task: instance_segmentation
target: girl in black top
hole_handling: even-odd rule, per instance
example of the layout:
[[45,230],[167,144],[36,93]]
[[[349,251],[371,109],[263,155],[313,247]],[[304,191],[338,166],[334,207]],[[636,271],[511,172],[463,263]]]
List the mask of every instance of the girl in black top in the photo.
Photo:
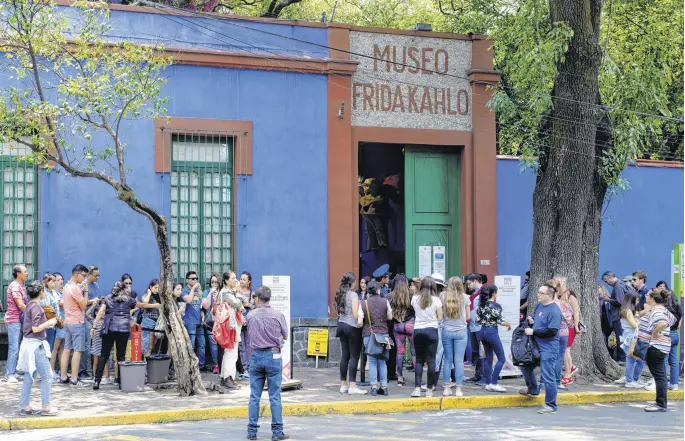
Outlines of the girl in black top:
[[[493,285],[487,285],[482,288],[477,311],[477,322],[482,325],[482,342],[486,356],[484,367],[484,374],[486,382],[485,390],[496,392],[506,392],[505,388],[498,384],[498,378],[505,361],[505,356],[503,347],[498,332],[498,325],[506,326],[509,331],[511,328],[510,324],[504,321],[502,311],[502,307],[496,302],[497,294],[497,287]],[[493,369],[493,354],[497,356],[497,361]]]

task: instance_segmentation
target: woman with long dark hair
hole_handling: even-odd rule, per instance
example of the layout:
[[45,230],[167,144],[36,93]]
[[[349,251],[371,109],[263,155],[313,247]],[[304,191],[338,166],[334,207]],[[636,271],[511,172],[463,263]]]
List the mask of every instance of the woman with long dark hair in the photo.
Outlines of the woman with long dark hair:
[[371,279],[367,276],[368,277],[364,277],[359,280],[359,287],[357,291],[358,298],[361,302],[361,300],[366,300],[368,296],[368,294],[367,287],[370,280]]
[[236,382],[236,366],[239,356],[239,344],[241,335],[243,303],[236,295],[238,284],[236,274],[232,271],[227,271],[222,275],[223,283],[222,288],[217,297],[213,312],[216,320],[220,319],[217,313],[217,306],[224,304],[228,304],[229,308],[229,313],[227,318],[231,336],[231,341],[224,346],[219,345],[219,357],[221,365],[220,370],[220,385],[226,390],[235,389],[239,388]]
[[[479,300],[479,305],[476,314],[476,320],[482,327],[482,342],[486,357],[484,365],[484,374],[486,382],[485,390],[496,392],[506,392],[506,388],[498,384],[499,375],[505,362],[505,353],[498,332],[498,326],[503,326],[511,331],[511,325],[503,319],[502,307],[496,302],[498,289],[493,285],[487,285],[482,288]],[[497,361],[493,369],[493,355],[497,356]]]
[[249,331],[246,325],[246,318],[249,312],[253,308],[252,299],[253,294],[252,285],[252,275],[247,271],[243,271],[240,276],[238,289],[236,294],[238,299],[242,301],[244,309],[243,314],[244,319],[241,334],[241,338],[239,346],[239,358],[237,364],[239,379],[244,380],[249,379],[250,350],[248,337]]
[[412,296],[410,292],[408,278],[403,274],[398,274],[394,280],[393,289],[388,298],[393,314],[393,322],[394,338],[396,346],[396,366],[397,382],[398,386],[405,386],[405,381],[403,375],[403,365],[406,352],[406,341],[409,341],[414,368],[416,364],[416,354],[414,342],[414,333],[415,313],[411,303]]
[[[150,282],[142,298],[143,303],[154,305],[161,305],[161,299],[159,293],[160,288],[158,279],[153,279]],[[145,308],[140,313],[142,317],[140,323],[142,328],[147,329],[155,329],[160,312],[158,308]],[[149,356],[151,354],[156,342],[156,334],[151,331],[144,330],[142,336],[143,349],[145,356]]]
[[357,293],[353,291],[356,279],[355,273],[345,272],[341,278],[335,297],[335,308],[338,315],[338,321],[336,335],[340,340],[341,346],[340,377],[341,384],[339,393],[347,393],[351,395],[362,395],[368,392],[357,387],[356,382],[357,366],[362,343],[362,330],[358,324],[359,301]]
[[211,358],[214,365],[213,370],[214,375],[219,373],[218,362],[218,346],[214,338],[212,329],[214,322],[213,307],[216,301],[221,285],[221,276],[216,273],[210,277],[209,288],[204,291],[202,298],[202,308],[204,312],[203,321],[203,327],[205,330],[206,337],[209,341],[210,353]]
[[418,295],[412,298],[411,305],[415,310],[414,341],[416,354],[415,377],[415,388],[411,395],[413,397],[421,397],[421,386],[424,362],[428,364],[426,397],[432,397],[434,390],[436,370],[435,370],[438,341],[438,329],[439,323],[442,319],[442,304],[438,296],[438,287],[433,277],[426,277],[422,279]]

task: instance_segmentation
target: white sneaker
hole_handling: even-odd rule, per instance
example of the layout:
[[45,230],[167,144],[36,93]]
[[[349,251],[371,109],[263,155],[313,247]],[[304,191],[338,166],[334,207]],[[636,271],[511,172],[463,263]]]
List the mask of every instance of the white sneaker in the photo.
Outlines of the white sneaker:
[[459,397],[463,396],[463,391],[462,393],[461,387],[457,386],[454,393],[455,396]]
[[679,390],[679,385],[677,384],[669,384],[668,389],[671,390]]
[[428,389],[427,391],[426,389],[426,395],[425,393],[426,398],[430,398],[433,397],[433,391],[432,389]]
[[349,393],[348,392],[350,388],[346,385],[344,386],[340,386],[340,388],[339,390],[341,394]]
[[456,386],[456,383],[452,382],[449,383],[443,386],[450,388],[452,388]]
[[498,392],[503,393],[507,392],[507,389],[504,387],[498,384],[492,384],[486,386],[486,390],[488,390],[492,392]]
[[368,393],[368,391],[363,389],[358,388],[360,387],[355,387],[353,388],[348,388],[350,389],[346,392],[350,395],[364,395]]
[[412,397],[421,397],[421,388],[415,388],[412,393],[411,396]]
[[8,383],[18,383],[18,380],[15,375],[14,377],[13,375],[11,376],[5,377],[5,381]]
[[625,385],[626,388],[631,388],[638,389],[646,387],[644,385],[637,382],[626,382]]
[[650,382],[650,383],[644,386],[644,389],[648,391],[656,391],[656,385],[654,382]]
[[427,386],[425,385],[421,385],[420,390],[424,392],[427,391]]
[[451,395],[451,391],[449,387],[445,386],[443,392],[443,396],[449,396]]
[[114,383],[114,380],[111,378],[103,378],[101,381],[101,385],[110,385]]
[[615,384],[625,384],[626,382],[626,377],[624,376],[620,378],[619,379],[614,381]]

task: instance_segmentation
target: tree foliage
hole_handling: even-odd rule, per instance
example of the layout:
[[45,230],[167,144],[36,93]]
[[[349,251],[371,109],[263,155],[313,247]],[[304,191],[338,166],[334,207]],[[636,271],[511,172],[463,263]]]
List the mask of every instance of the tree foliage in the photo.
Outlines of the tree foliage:
[[99,2],[74,3],[79,13],[54,7],[51,0],[11,0],[0,5],[0,81],[0,143],[24,149],[17,159],[39,166],[63,171],[74,177],[95,179],[111,186],[119,199],[151,222],[160,253],[160,278],[163,288],[161,315],[177,368],[179,390],[185,395],[204,393],[197,363],[175,302],[171,297],[171,282],[173,277],[165,217],[139,199],[127,182],[128,171],[125,165],[126,144],[121,135],[127,120],[153,118],[163,113],[166,100],[160,93],[165,82],[164,71],[171,61],[164,57],[163,47],[142,46],[123,41],[111,42],[102,38],[109,32],[107,4]]

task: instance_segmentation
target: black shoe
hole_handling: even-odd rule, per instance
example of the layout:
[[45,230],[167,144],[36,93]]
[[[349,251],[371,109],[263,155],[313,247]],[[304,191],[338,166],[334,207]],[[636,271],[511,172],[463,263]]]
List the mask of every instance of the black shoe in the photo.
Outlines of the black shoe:
[[389,396],[389,391],[387,387],[383,388],[382,386],[378,391],[378,394],[381,395],[385,396]]
[[100,386],[101,379],[96,378],[94,381],[93,388],[93,390],[99,390]]
[[68,377],[67,379],[63,380],[60,379],[60,384],[65,385],[71,384],[70,383],[70,378]]
[[281,434],[272,436],[272,441],[279,441],[289,439],[290,437],[284,433]]
[[32,409],[28,410],[28,411],[24,409],[20,409],[19,414],[21,416],[33,416],[41,414],[41,410],[39,409]]
[[481,376],[474,376],[469,378],[468,378],[463,381],[467,382],[476,383],[481,380]]
[[257,440],[257,434],[248,434],[247,437],[248,440]]

